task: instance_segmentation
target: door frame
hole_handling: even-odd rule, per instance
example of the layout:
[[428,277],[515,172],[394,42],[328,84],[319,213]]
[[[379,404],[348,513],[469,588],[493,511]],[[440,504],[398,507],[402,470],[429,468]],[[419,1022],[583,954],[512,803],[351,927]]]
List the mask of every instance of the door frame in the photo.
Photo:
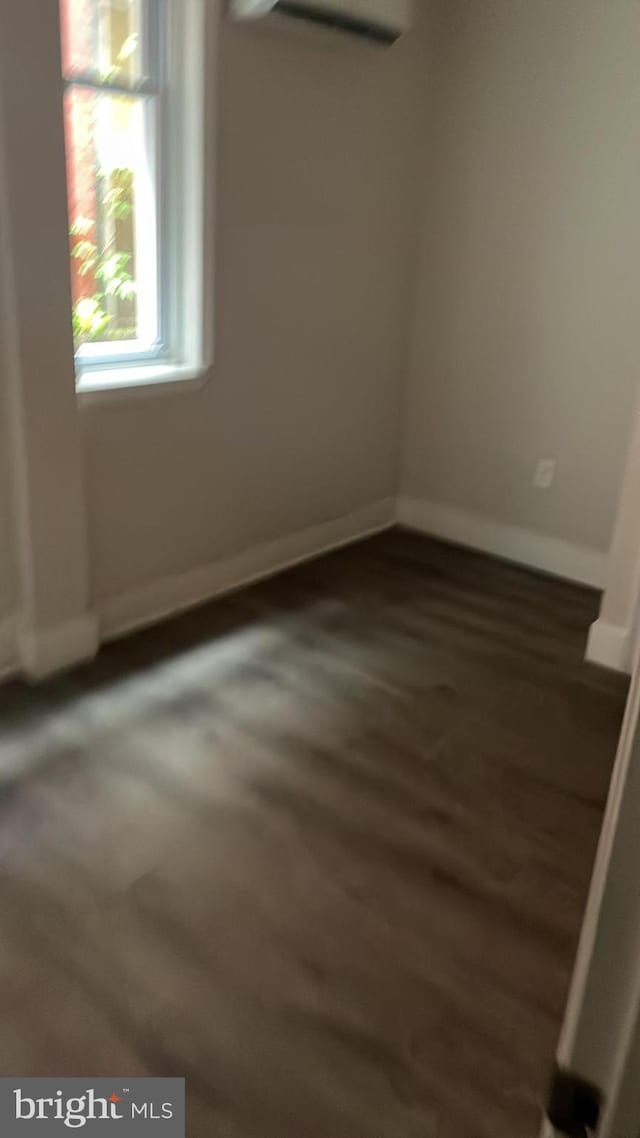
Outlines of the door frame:
[[[558,1066],[595,1086],[602,1093],[603,1103],[597,1138],[637,1138],[640,1133],[640,1097],[637,1061],[640,1057],[640,667],[636,659],[624,717],[564,1019],[556,1055]],[[554,1138],[557,1133],[545,1120],[541,1138]]]

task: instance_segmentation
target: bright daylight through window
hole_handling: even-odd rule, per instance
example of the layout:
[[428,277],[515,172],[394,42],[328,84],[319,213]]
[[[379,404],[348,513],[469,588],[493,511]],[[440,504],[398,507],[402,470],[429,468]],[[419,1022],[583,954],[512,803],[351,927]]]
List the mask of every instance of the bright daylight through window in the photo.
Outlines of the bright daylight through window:
[[[197,181],[197,166],[185,148],[189,131],[184,112],[196,102],[185,73],[197,71],[197,61],[185,44],[187,0],[60,0],[65,100],[65,118],[74,341],[80,386],[88,372],[106,385],[136,368],[187,365],[196,356],[180,342],[179,327],[185,324],[183,305],[188,301],[190,322],[197,325],[198,315],[192,284],[186,287],[187,272],[193,278],[197,265],[184,259],[190,255],[184,217],[200,211],[201,198],[187,203],[184,168],[189,167],[190,182]],[[186,49],[190,55],[189,69],[181,65]]]

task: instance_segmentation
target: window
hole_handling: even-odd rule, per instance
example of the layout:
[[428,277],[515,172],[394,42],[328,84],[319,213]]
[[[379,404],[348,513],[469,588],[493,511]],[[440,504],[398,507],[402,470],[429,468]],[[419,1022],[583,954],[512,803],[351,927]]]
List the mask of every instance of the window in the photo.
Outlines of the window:
[[[202,163],[185,149],[196,137],[186,118],[193,115],[194,89],[186,90],[189,69],[198,69],[198,57],[186,34],[195,27],[186,16],[197,0],[60,0],[65,108],[73,328],[79,386],[105,386],[151,376],[202,363],[202,338],[184,326],[187,310],[191,324],[202,322],[187,274],[202,273],[194,243],[193,211],[202,214]],[[199,193],[185,182],[189,174],[199,180]]]

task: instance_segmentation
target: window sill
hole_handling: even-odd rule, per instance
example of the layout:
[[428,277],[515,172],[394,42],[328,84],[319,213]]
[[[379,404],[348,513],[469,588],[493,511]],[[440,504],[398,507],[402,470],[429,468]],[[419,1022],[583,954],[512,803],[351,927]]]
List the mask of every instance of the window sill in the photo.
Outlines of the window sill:
[[76,391],[82,402],[94,403],[94,402],[173,392],[178,386],[182,391],[198,389],[205,385],[211,373],[211,369],[207,367],[188,367],[171,364],[139,366],[88,371],[83,371],[78,378]]

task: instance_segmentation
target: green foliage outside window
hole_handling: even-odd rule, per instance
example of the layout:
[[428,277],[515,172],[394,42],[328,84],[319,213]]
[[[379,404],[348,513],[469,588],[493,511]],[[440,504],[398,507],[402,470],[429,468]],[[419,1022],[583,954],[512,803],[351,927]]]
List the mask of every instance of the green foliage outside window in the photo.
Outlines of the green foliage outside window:
[[130,272],[131,254],[116,249],[117,222],[127,221],[133,212],[133,172],[128,169],[113,170],[108,180],[102,176],[97,183],[102,189],[101,197],[105,215],[114,223],[110,226],[113,235],[104,249],[99,249],[95,239],[96,221],[79,215],[70,226],[70,236],[72,240],[71,254],[78,263],[80,277],[92,276],[98,284],[98,290],[93,296],[79,299],[73,306],[73,330],[76,349],[85,343],[111,339],[125,340],[135,338],[135,328],[110,328],[114,317],[106,310],[108,297],[114,298],[118,301],[133,302],[136,296],[136,284]]

